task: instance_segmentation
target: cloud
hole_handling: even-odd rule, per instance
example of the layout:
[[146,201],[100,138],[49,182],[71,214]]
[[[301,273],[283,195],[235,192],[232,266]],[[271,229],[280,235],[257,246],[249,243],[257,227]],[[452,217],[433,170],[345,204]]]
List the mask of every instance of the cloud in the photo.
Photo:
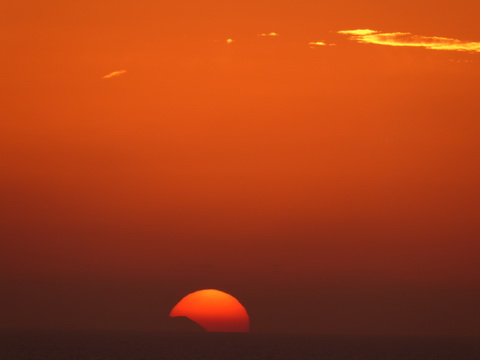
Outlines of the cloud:
[[258,36],[265,37],[272,37],[279,36],[279,34],[274,32],[269,32],[271,33],[264,33],[258,34]]
[[363,35],[368,35],[376,33],[378,33],[378,31],[367,29],[359,29],[355,30],[348,30],[338,31],[339,34],[354,35],[362,36]]
[[128,72],[125,70],[120,70],[118,71],[114,71],[102,77],[102,79],[108,79],[116,77],[123,75]]
[[328,44],[322,41],[318,41],[314,42],[309,42],[308,45],[313,48],[313,47],[322,46],[334,46],[337,44]]
[[364,43],[391,46],[416,47],[420,47],[433,50],[444,50],[470,52],[480,52],[480,42],[471,42],[459,40],[451,38],[432,36],[415,35],[411,33],[403,32],[384,33],[371,30],[352,30],[344,30],[337,33],[353,35],[350,38],[360,43]]

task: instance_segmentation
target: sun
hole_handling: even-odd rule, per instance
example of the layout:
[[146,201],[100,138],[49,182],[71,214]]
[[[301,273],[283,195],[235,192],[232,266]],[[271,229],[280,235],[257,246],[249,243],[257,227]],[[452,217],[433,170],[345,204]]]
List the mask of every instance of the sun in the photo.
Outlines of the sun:
[[188,318],[210,332],[249,332],[250,322],[248,313],[242,304],[234,297],[224,292],[213,289],[207,289],[194,292],[186,296],[177,303],[170,312],[170,317],[177,317],[182,316]]

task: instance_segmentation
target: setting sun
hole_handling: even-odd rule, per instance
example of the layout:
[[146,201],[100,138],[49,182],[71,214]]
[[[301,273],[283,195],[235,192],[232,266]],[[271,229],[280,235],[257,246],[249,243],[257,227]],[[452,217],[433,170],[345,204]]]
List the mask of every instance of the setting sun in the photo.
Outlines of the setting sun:
[[249,332],[249,316],[246,310],[240,302],[232,296],[222,291],[211,289],[195,291],[183,298],[170,312],[170,317],[186,317],[200,325],[206,330],[210,332]]

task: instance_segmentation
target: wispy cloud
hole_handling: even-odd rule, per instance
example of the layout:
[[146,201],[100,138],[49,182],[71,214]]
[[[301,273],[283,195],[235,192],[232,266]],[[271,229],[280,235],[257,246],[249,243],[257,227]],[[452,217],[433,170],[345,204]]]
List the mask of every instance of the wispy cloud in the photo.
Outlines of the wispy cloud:
[[352,35],[351,39],[360,43],[364,43],[391,46],[414,47],[420,47],[433,50],[444,50],[470,52],[480,52],[480,42],[471,42],[450,38],[431,36],[416,35],[411,33],[403,32],[384,33],[372,30],[350,30],[338,31],[339,34],[343,34]]
[[367,29],[359,29],[355,30],[346,30],[338,31],[339,34],[354,35],[362,36],[363,35],[368,35],[376,33],[378,33],[378,31]]
[[258,34],[258,36],[265,37],[274,37],[279,36],[279,34],[274,32],[269,32],[271,33],[264,33]]
[[322,41],[318,41],[314,42],[309,42],[308,45],[313,48],[313,47],[324,46],[334,46],[337,44],[329,44]]
[[102,79],[108,79],[116,77],[123,75],[128,72],[125,70],[117,70],[119,71],[114,71],[102,77]]

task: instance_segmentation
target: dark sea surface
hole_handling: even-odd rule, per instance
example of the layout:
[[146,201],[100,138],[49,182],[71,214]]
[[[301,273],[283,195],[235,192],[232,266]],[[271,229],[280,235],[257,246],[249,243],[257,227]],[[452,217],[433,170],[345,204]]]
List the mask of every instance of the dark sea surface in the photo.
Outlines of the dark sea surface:
[[170,360],[209,359],[215,360],[270,359],[368,360],[390,360],[401,359],[424,360],[436,359],[449,360],[460,360],[465,359],[480,360],[480,338],[385,337],[298,335],[286,335],[207,333],[131,333],[109,332],[66,332],[2,331],[0,341],[0,360],[9,360],[143,360],[166,359]]

